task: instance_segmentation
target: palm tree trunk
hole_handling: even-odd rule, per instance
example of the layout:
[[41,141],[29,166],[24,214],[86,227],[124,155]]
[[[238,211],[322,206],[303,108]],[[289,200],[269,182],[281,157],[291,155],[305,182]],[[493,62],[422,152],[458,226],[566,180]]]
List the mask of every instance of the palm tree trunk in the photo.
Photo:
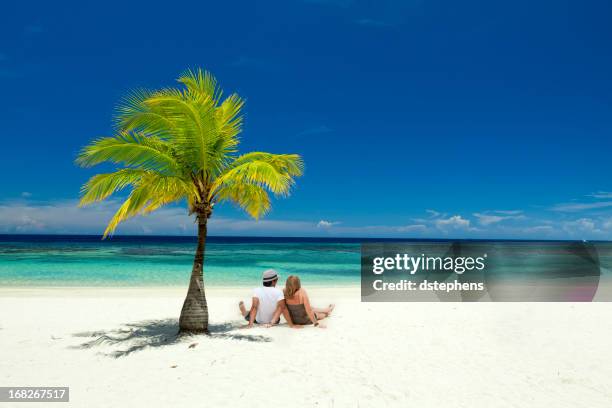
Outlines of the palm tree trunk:
[[180,333],[208,333],[208,309],[204,290],[203,275],[203,269],[207,231],[207,218],[206,214],[198,214],[197,218],[198,222],[198,242],[193,267],[188,290],[181,312],[179,323]]

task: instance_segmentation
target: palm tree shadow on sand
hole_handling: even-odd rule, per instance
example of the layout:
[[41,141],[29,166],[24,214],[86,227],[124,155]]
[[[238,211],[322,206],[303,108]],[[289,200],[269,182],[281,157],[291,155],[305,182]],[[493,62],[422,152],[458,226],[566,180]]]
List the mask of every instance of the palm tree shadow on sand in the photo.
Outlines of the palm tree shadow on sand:
[[150,320],[125,324],[122,328],[102,331],[82,332],[73,334],[74,337],[88,337],[93,339],[72,347],[76,349],[89,349],[99,346],[107,345],[119,347],[117,349],[107,353],[100,353],[108,356],[117,358],[126,356],[135,352],[150,348],[162,347],[177,344],[191,340],[221,339],[256,342],[268,342],[272,341],[270,337],[259,335],[249,335],[236,332],[245,323],[229,322],[209,325],[209,336],[180,334],[178,319],[164,319],[162,320]]

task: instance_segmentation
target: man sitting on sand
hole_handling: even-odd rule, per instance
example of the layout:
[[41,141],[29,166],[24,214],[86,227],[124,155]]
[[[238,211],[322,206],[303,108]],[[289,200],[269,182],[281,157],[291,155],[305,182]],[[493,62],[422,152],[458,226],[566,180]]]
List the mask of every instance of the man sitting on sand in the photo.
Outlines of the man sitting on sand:
[[290,327],[293,327],[290,317],[286,310],[283,291],[275,287],[278,281],[278,274],[275,270],[270,269],[263,272],[262,279],[263,286],[254,289],[253,293],[251,309],[247,311],[243,301],[240,301],[239,306],[241,312],[245,319],[249,322],[247,327],[252,328],[254,323],[267,325],[278,324],[280,320],[280,315],[283,314]]

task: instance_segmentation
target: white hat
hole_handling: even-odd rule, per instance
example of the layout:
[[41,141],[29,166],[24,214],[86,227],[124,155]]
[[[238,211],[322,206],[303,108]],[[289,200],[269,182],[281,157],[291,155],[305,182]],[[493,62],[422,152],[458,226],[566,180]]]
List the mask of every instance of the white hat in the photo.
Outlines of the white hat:
[[278,278],[278,273],[273,269],[269,269],[265,271],[264,271],[262,275],[262,278],[263,282],[269,282],[273,281]]

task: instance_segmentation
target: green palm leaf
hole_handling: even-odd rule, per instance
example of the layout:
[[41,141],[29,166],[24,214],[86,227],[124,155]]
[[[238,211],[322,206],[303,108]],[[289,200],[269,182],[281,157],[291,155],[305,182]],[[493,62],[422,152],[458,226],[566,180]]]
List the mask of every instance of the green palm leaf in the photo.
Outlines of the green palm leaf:
[[258,219],[270,210],[271,204],[269,196],[265,189],[257,185],[241,183],[223,185],[217,192],[217,198],[219,202],[228,201],[233,203],[242,209],[253,218]]
[[198,198],[199,196],[193,184],[177,177],[162,176],[151,172],[147,172],[140,177],[133,185],[134,187],[131,193],[118,210],[110,221],[104,233],[104,237],[112,234],[120,223],[136,215],[145,215],[153,211],[166,204],[178,201],[182,199]]
[[179,166],[171,150],[170,145],[163,140],[156,136],[148,136],[139,132],[133,132],[121,131],[118,135],[111,137],[106,137],[98,139],[88,146],[83,149],[78,156],[76,162],[83,167],[90,167],[105,162],[110,162],[131,167],[137,167],[171,173],[178,171]]

